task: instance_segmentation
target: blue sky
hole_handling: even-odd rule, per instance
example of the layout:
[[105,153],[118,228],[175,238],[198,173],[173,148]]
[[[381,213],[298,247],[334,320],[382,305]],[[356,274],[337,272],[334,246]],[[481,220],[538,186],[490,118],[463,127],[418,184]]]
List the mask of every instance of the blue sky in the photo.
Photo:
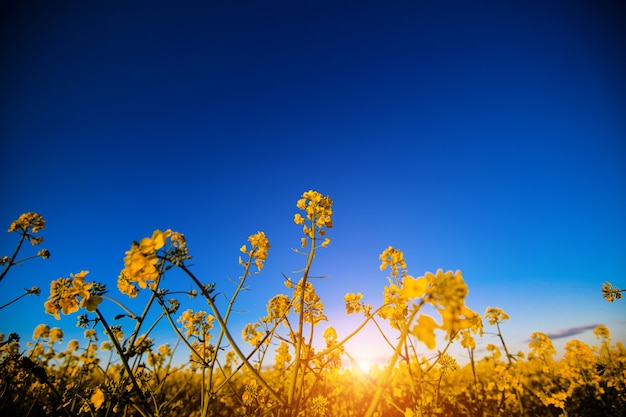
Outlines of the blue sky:
[[[49,281],[84,269],[115,292],[115,281],[130,243],[158,229],[172,228],[187,235],[196,274],[229,294],[233,288],[227,277],[238,277],[237,251],[248,235],[264,229],[273,245],[264,272],[251,280],[234,323],[236,329],[264,314],[264,301],[282,290],[282,272],[295,278],[304,261],[290,250],[299,244],[300,230],[292,221],[300,193],[313,188],[334,198],[333,243],[315,260],[314,273],[331,276],[316,283],[332,323],[346,333],[352,322],[344,318],[343,293],[360,291],[371,304],[380,305],[387,274],[378,270],[380,252],[390,244],[404,251],[410,272],[415,276],[438,269],[461,269],[470,289],[467,305],[481,313],[489,306],[500,306],[512,316],[502,330],[514,350],[524,349],[533,330],[595,341],[588,327],[604,322],[617,340],[626,341],[626,303],[605,303],[599,289],[605,280],[626,287],[626,35],[624,9],[616,2],[314,2],[269,2],[108,3],[76,2],[2,5],[0,30],[3,65],[0,71],[0,131],[4,156],[0,171],[4,184],[1,221],[7,225],[23,211],[37,211],[46,218],[45,243],[53,257],[16,267],[1,284],[2,301],[35,284],[45,293],[0,311],[0,332],[20,331],[26,339],[39,322],[73,328],[75,316],[58,321],[42,312]],[[16,238],[5,234],[0,240],[3,253],[11,251]],[[171,285],[191,288],[182,278]],[[569,337],[554,340],[561,347]]]

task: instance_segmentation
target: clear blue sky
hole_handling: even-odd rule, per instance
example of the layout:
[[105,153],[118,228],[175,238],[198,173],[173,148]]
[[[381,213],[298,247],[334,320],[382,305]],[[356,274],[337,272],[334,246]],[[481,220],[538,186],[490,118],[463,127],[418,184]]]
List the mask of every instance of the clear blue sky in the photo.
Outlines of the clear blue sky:
[[[6,227],[23,211],[37,211],[47,219],[44,244],[53,254],[48,261],[38,259],[14,270],[0,285],[1,302],[7,301],[26,287],[39,284],[44,294],[0,311],[0,332],[18,331],[27,339],[40,321],[72,329],[77,315],[57,321],[42,311],[50,280],[86,269],[116,294],[115,282],[129,244],[158,228],[178,230],[187,236],[196,274],[229,294],[233,287],[227,278],[239,275],[238,250],[248,235],[264,229],[273,245],[263,274],[251,280],[234,323],[236,329],[263,314],[265,300],[283,290],[281,272],[294,277],[304,262],[289,249],[299,244],[300,228],[291,222],[300,193],[312,188],[333,197],[335,212],[332,244],[317,258],[314,273],[331,277],[316,283],[332,321],[345,335],[343,294],[360,291],[371,304],[380,305],[386,274],[378,270],[378,254],[390,244],[404,251],[412,275],[438,269],[461,269],[470,289],[467,305],[482,314],[487,306],[501,306],[512,318],[502,329],[513,350],[526,349],[526,340],[534,330],[594,341],[591,331],[574,331],[604,322],[617,340],[626,341],[626,302],[609,304],[601,298],[600,286],[606,279],[626,288],[626,12],[618,1],[506,2],[427,1],[403,2],[159,2],[8,2],[1,8],[0,133],[2,140],[2,222]],[[0,235],[2,254],[11,251],[16,237]],[[182,278],[171,287],[193,288]]]

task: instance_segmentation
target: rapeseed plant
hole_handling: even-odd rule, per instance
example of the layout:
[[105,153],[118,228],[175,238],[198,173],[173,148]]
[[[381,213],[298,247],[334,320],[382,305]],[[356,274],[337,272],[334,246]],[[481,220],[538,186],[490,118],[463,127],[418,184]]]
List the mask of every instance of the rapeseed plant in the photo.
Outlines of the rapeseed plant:
[[[344,295],[346,314],[362,315],[362,323],[343,337],[329,322],[309,271],[318,251],[333,243],[327,232],[332,228],[333,203],[330,197],[309,189],[297,201],[293,222],[302,228],[295,252],[304,255],[304,266],[296,279],[284,278],[285,293],[272,296],[266,304],[267,315],[238,329],[231,322],[238,296],[251,277],[262,272],[272,246],[262,230],[250,235],[239,249],[239,264],[243,270],[224,308],[217,308],[215,284],[201,282],[188,265],[191,255],[184,235],[168,229],[152,231],[152,235],[131,243],[116,283],[124,302],[108,294],[104,284],[87,280],[87,270],[53,280],[43,309],[56,318],[79,312],[78,325],[84,328],[83,341],[69,340],[63,348],[63,329],[40,323],[23,349],[18,334],[0,334],[0,415],[130,416],[263,416],[286,417],[315,416],[441,416],[622,415],[626,405],[626,348],[620,343],[612,344],[608,327],[599,324],[594,331],[600,345],[591,347],[579,341],[568,342],[561,360],[547,334],[532,333],[526,354],[509,352],[500,325],[511,318],[500,308],[488,308],[482,317],[464,304],[469,290],[460,271],[438,271],[415,277],[409,274],[403,251],[388,245],[379,256],[381,270],[389,270],[381,305],[373,308],[359,291]],[[390,348],[389,362],[368,372],[343,366],[343,360],[351,357],[345,344],[372,323]],[[37,213],[23,213],[8,229],[21,237],[12,256],[0,257],[1,281],[13,265],[35,257],[49,258],[48,250],[17,260],[23,241],[39,246],[44,238],[34,235],[43,229],[46,221]],[[195,287],[182,291],[166,288],[164,276],[174,269],[182,272]],[[153,331],[161,319],[167,322],[176,338],[175,343],[158,343]],[[479,360],[475,357],[477,342],[485,334],[496,334],[499,344],[486,344],[488,355]],[[469,363],[462,367],[447,351],[456,342],[468,352]],[[188,309],[180,295],[205,299],[208,311]],[[620,300],[623,291],[607,282],[601,288],[606,301]],[[113,326],[99,308],[106,301],[121,309]],[[190,357],[185,364],[172,363],[177,348],[187,349]],[[26,295],[39,295],[35,286],[1,308],[5,308]],[[433,353],[430,357],[418,353],[420,344]],[[134,311],[137,301],[145,302],[139,314]],[[444,344],[438,346],[437,334],[444,334]],[[495,333],[485,331],[484,321],[495,329]],[[232,335],[240,333],[243,345]]]

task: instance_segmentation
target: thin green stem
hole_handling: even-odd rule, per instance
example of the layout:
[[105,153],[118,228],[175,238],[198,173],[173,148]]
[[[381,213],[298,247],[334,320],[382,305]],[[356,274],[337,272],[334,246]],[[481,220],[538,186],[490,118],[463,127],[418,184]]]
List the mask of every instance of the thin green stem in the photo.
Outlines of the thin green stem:
[[347,336],[339,342],[315,355],[308,358],[309,361],[321,358],[326,355],[341,347],[351,339],[363,329],[367,324],[371,320],[375,322],[374,316],[387,305],[383,305],[376,310],[370,315],[366,319],[366,320]]
[[16,302],[28,295],[31,293],[27,292],[19,296],[13,300],[1,306],[0,305],[0,310],[3,309]]
[[27,231],[23,231],[19,242],[18,243],[14,252],[10,259],[8,260],[6,265],[4,269],[0,275],[0,283],[2,280],[8,272],[8,271],[14,264],[15,258],[16,258],[23,243],[27,235]]
[[[203,366],[208,367],[209,365],[202,357],[193,347],[188,341],[182,334],[173,321],[170,314],[166,311],[165,315],[174,330],[178,336],[178,340],[182,340],[183,342],[188,348],[199,360]],[[165,310],[166,308],[159,299],[159,302]]]
[[420,309],[416,309],[412,313],[408,320],[404,323],[398,343],[395,348],[394,353],[382,377],[378,382],[377,388],[364,417],[372,417],[379,403],[383,393],[383,391],[391,376],[394,368],[406,339],[409,333],[410,325]]
[[[224,324],[227,325],[234,303],[236,299],[244,284],[247,277],[250,273],[250,269],[252,262],[254,252],[252,252],[246,264],[244,272],[234,293],[229,301],[227,309],[224,316]],[[214,368],[221,343],[224,336],[224,332],[222,328],[218,337],[215,350],[210,362],[209,366],[210,370],[207,394],[211,395],[213,383],[213,378]]]
[[123,351],[120,345],[108,324],[106,320],[97,307],[96,309],[96,313],[99,319],[103,325],[110,339],[114,345],[123,364],[124,368],[128,374],[131,381],[134,389],[137,393],[141,399],[142,403],[147,404],[147,401],[143,392],[139,386],[125,356]]
[[101,297],[108,300],[113,302],[119,306],[125,311],[128,313],[129,317],[133,319],[138,320],[138,317],[129,309],[122,303],[116,299],[115,298],[104,295],[101,296]]
[[181,264],[177,266],[182,269],[194,282],[198,287],[210,306],[227,339],[235,352],[243,362],[246,367],[251,373],[254,378],[265,388],[273,399],[278,402],[281,406],[285,406],[285,401],[272,389],[264,379],[248,361],[230,333],[213,299],[205,287],[185,265]]

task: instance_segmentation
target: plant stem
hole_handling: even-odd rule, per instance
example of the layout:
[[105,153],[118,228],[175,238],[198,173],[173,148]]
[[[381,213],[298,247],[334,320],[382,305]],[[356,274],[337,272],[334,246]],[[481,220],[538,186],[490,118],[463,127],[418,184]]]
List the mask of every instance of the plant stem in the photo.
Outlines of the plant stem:
[[15,265],[14,264],[15,259],[23,243],[23,242],[27,235],[27,231],[23,231],[20,239],[12,256],[7,263],[4,269],[0,275],[0,282],[4,278],[11,266]]
[[273,399],[278,402],[281,406],[285,406],[285,401],[273,390],[263,378],[249,362],[244,355],[228,330],[220,313],[211,296],[205,288],[197,278],[185,265],[178,265],[194,282],[198,287],[212,309],[219,324],[224,332],[224,334],[235,352],[239,357],[255,379],[265,388]]
[[399,340],[392,357],[382,378],[379,380],[377,389],[371,402],[364,416],[365,417],[372,417],[377,406],[380,401],[384,389],[392,374],[394,368],[406,339],[408,337],[410,326],[419,309],[415,309],[412,313],[409,320],[404,323]]
[[127,372],[135,390],[144,404],[147,404],[147,401],[145,397],[143,392],[139,386],[125,356],[123,351],[116,338],[109,326],[106,320],[97,307],[96,309],[96,313],[99,319],[102,323],[110,339],[114,345],[123,364],[126,371]]
[[301,361],[302,339],[304,319],[305,291],[309,273],[315,253],[315,232],[315,218],[312,219],[311,242],[311,250],[307,257],[307,263],[305,267],[301,281],[300,291],[301,293],[299,319],[295,354],[294,369],[293,375],[291,379],[290,386],[288,392],[288,404],[291,408],[294,404],[294,397],[296,389],[297,379]]

